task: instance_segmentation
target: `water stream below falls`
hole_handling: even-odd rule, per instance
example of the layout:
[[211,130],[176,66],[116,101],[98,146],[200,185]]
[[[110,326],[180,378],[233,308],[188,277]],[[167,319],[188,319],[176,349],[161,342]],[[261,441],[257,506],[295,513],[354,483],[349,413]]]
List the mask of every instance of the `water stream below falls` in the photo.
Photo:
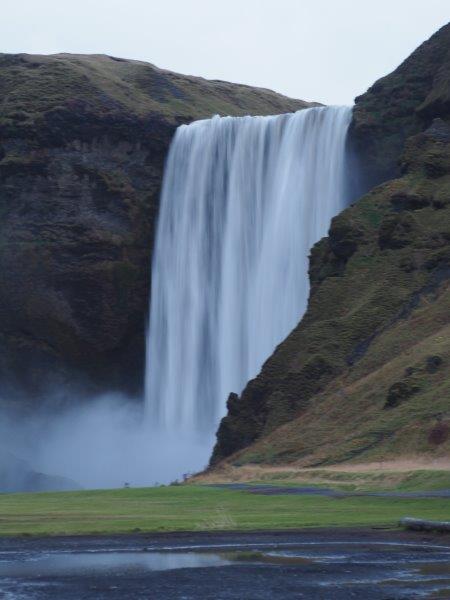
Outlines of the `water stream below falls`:
[[224,412],[228,393],[241,391],[249,379],[255,376],[274,349],[298,323],[306,308],[309,290],[308,257],[311,246],[327,233],[331,219],[346,206],[346,135],[351,116],[351,107],[316,107],[291,114],[263,117],[216,117],[179,127],[171,146],[165,171],[153,263],[151,301],[147,347],[146,390],[147,411],[153,428],[172,436],[182,431],[186,435],[203,435],[211,439]]

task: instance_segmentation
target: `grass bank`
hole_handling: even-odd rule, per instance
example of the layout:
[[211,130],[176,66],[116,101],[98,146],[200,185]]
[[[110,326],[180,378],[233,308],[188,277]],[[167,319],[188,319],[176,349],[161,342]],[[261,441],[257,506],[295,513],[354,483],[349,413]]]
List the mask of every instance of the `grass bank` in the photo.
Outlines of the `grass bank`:
[[385,466],[376,464],[366,465],[347,465],[347,470],[343,468],[300,468],[296,469],[288,466],[274,467],[263,465],[247,465],[240,467],[226,464],[207,472],[194,476],[191,481],[195,483],[205,484],[226,483],[263,483],[279,485],[299,485],[325,487],[347,491],[429,491],[445,489],[450,489],[450,462],[442,462],[442,468],[412,468],[400,470],[395,462]]
[[450,519],[450,503],[448,499],[418,499],[363,497],[334,498],[311,496],[265,496],[251,494],[247,492],[188,485],[151,488],[29,494],[0,494],[0,535],[111,534],[115,533],[177,531],[248,530],[292,529],[313,526],[395,526],[401,517],[407,516],[426,519],[446,520]]

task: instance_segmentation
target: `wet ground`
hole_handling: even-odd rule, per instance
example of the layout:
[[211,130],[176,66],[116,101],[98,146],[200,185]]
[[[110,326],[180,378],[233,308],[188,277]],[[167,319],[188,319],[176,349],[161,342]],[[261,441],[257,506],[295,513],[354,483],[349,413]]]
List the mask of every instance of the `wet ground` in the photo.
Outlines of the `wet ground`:
[[157,600],[285,600],[303,598],[334,600],[357,598],[366,600],[377,599],[450,598],[450,537],[381,530],[336,529],[292,532],[255,533],[179,534],[101,537],[27,538],[0,539],[0,598],[15,600],[29,599],[100,600],[146,599]]

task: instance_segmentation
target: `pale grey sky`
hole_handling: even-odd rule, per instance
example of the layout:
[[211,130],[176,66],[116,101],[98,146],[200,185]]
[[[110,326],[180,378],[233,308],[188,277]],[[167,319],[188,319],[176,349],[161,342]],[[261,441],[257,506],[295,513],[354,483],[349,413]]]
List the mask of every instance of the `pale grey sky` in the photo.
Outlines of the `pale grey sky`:
[[450,20],[450,0],[220,0],[3,0],[0,25],[0,52],[52,53],[61,52],[86,53],[102,53],[148,61],[162,67],[183,73],[267,87],[293,97],[337,104],[348,104],[378,78],[394,69],[409,53],[436,30]]

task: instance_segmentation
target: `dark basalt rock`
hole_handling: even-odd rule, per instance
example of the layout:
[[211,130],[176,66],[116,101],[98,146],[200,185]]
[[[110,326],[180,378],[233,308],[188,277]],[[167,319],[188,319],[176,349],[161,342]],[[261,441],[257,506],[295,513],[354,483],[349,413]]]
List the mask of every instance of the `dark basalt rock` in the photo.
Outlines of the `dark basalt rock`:
[[450,125],[440,118],[435,118],[437,119],[433,119],[432,124],[425,130],[425,134],[433,138],[434,140],[446,143],[450,142]]
[[430,199],[424,196],[420,196],[419,194],[409,194],[401,192],[392,195],[390,200],[392,205],[395,210],[418,210],[430,205],[431,201]]
[[419,391],[419,387],[412,384],[408,382],[402,381],[394,384],[389,388],[384,409],[394,408],[398,406],[413,395]]
[[[247,418],[243,418],[242,409],[239,403],[239,396],[232,392],[227,399],[227,416],[221,421],[218,433],[218,440],[210,463],[214,463],[216,459],[230,454],[234,452],[236,448],[244,447],[252,443],[257,437],[259,430],[257,419],[254,419],[251,410],[247,411]],[[252,404],[256,413],[258,408],[259,400],[257,393],[253,393],[249,401],[249,408]]]
[[[449,75],[450,71],[450,25],[447,24],[426,41],[392,73],[380,79],[365,93],[355,99],[354,118],[350,128],[349,144],[353,151],[358,156],[360,168],[363,173],[362,192],[384,181],[397,177],[400,173],[399,157],[402,151],[405,140],[409,137],[425,130],[437,139],[444,141],[448,134],[441,122],[449,119],[450,113]],[[439,176],[435,165],[430,164],[430,177]]]
[[426,369],[428,373],[435,373],[439,370],[443,363],[444,362],[441,356],[437,355],[435,355],[427,357],[426,362]]
[[438,446],[445,443],[450,437],[450,427],[449,423],[443,422],[439,422],[430,430],[428,438],[429,443],[433,445]]
[[412,243],[413,239],[413,232],[415,223],[413,218],[408,214],[403,215],[386,215],[381,223],[378,237],[378,241],[380,249],[395,249],[402,248]]
[[424,169],[427,176],[431,178],[438,178],[443,176],[449,171],[449,166],[445,163],[435,159],[433,160],[432,158],[427,160],[424,164]]
[[[163,160],[173,129],[162,121],[159,127],[159,142],[144,135],[118,139],[105,128],[102,138],[64,140],[61,146],[30,148],[30,142],[7,137],[3,144],[8,153],[0,164],[1,213],[0,286],[0,378],[4,394],[21,389],[28,395],[40,395],[50,388],[86,380],[93,391],[116,388],[135,393],[139,390],[143,363],[145,318],[149,286],[149,261]],[[98,130],[103,126],[99,117]]]
[[329,233],[329,247],[333,254],[339,259],[346,261],[355,253],[359,243],[363,237],[363,232],[353,223],[344,218],[340,218],[338,216],[333,219]]

